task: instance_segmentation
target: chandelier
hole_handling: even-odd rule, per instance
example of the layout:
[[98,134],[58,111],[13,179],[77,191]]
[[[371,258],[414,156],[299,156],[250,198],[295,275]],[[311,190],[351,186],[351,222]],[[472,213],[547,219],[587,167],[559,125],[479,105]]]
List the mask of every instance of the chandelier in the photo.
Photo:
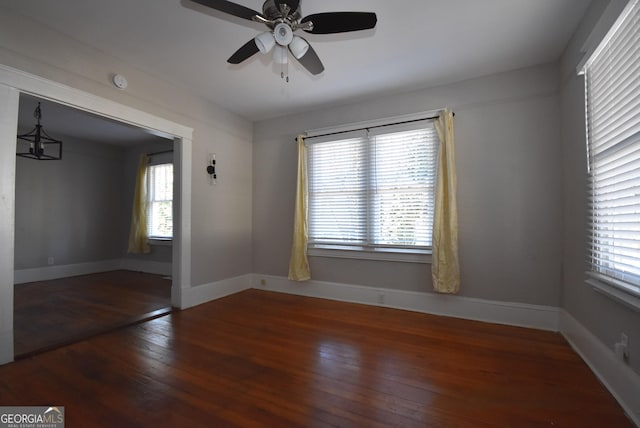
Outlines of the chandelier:
[[34,129],[27,133],[17,135],[17,139],[28,142],[28,151],[21,151],[19,146],[16,155],[22,157],[39,160],[60,160],[62,157],[62,141],[50,137],[44,130],[40,122],[42,117],[40,101],[33,114],[37,121]]

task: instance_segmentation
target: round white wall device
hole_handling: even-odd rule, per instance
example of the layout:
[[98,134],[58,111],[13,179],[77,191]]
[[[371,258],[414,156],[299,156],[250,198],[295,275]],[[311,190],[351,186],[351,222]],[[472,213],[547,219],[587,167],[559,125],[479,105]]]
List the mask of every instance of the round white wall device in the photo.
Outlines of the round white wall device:
[[124,89],[126,88],[128,84],[127,79],[123,76],[119,74],[115,74],[112,79],[113,83],[116,87],[120,89]]

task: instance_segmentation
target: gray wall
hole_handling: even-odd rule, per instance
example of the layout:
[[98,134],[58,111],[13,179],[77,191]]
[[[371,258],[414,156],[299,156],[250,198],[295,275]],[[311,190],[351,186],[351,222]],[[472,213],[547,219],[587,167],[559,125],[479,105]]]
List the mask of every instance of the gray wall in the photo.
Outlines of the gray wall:
[[[559,104],[558,69],[557,65],[547,65],[477,79],[446,86],[400,94],[344,106],[259,122],[254,125],[253,208],[253,247],[254,273],[286,276],[291,242],[297,154],[293,136],[305,130],[438,109],[448,106],[454,109],[458,174],[459,227],[462,280],[461,295],[495,300],[559,306],[562,257],[562,177]],[[313,279],[377,287],[431,292],[430,266],[418,264],[310,257]]]
[[56,135],[62,139],[64,147],[62,161],[39,161],[16,157],[16,195],[15,254],[14,265],[16,270],[48,266],[48,258],[53,256],[55,265],[62,265],[125,258],[146,261],[172,263],[172,248],[170,244],[152,245],[150,254],[128,254],[127,250],[133,197],[140,154],[173,149],[173,141],[150,136],[150,141],[156,138],[155,142],[126,146],[115,146],[110,144],[78,140],[72,137]]
[[[193,128],[193,166],[191,187],[193,195],[191,209],[191,285],[205,284],[252,272],[251,248],[252,178],[252,123],[239,116],[167,82],[150,75],[100,51],[7,10],[1,10],[0,15],[0,63],[67,85],[180,124]],[[209,186],[205,170],[207,155],[213,151],[218,156],[218,186]],[[119,72],[127,77],[130,86],[124,91],[114,88],[110,81],[110,76]],[[2,171],[0,175],[1,179],[12,180],[11,173]]]
[[119,258],[121,251],[120,237],[125,227],[121,213],[122,203],[124,152],[122,148],[94,142],[78,141],[65,136],[63,146],[63,155],[60,161],[39,161],[16,156],[15,223],[15,270],[47,266],[49,257],[53,257],[56,265],[79,263]]
[[[562,59],[562,130],[565,196],[564,205],[564,274],[562,292],[562,305],[566,310],[609,348],[613,350],[613,344],[619,340],[621,331],[627,333],[629,341],[630,366],[640,374],[640,313],[633,310],[595,291],[585,283],[586,260],[587,200],[587,183],[584,112],[584,82],[582,76],[576,75],[576,66],[581,57],[580,50],[609,2],[593,2],[583,22],[571,41]],[[624,5],[624,1],[612,0],[612,7],[619,11]]]

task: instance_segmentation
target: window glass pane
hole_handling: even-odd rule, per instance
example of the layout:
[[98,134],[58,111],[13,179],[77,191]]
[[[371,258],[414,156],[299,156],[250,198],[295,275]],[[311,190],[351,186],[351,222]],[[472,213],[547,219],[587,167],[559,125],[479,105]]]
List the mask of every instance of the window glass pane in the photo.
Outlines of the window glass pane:
[[148,215],[147,222],[148,236],[154,238],[172,238],[173,234],[172,200],[173,198],[173,164],[161,164],[149,166],[147,172],[148,193],[147,191],[148,203],[147,209]]
[[372,201],[372,243],[378,245],[431,247],[431,230],[433,219],[433,194],[435,186],[435,171],[437,151],[434,139],[437,137],[434,130],[423,129],[377,136],[372,139],[374,161],[371,166],[373,170],[371,187]]
[[377,128],[375,134],[332,140],[328,137],[313,140],[308,146],[309,204],[309,246],[344,246],[367,250],[379,248],[410,249],[426,249],[431,248],[436,165],[439,142],[432,120],[411,126],[391,127],[392,131],[383,132],[382,128]]
[[365,139],[349,139],[338,141],[314,144],[310,146],[308,151],[309,193],[309,215],[310,242],[333,244],[340,243],[346,245],[361,245],[366,242],[366,181],[367,177],[366,162]]

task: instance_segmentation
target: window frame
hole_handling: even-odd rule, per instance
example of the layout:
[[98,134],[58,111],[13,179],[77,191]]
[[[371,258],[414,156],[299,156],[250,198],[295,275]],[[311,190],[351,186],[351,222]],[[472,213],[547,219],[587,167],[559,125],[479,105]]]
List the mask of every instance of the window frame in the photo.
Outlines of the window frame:
[[[585,282],[598,292],[636,310],[640,310],[640,283],[635,284],[625,279],[635,275],[613,268],[605,263],[596,264],[592,260],[594,252],[601,252],[596,247],[601,244],[594,243],[592,237],[597,236],[601,229],[589,219],[586,238],[589,266],[585,273],[586,277]],[[578,67],[578,73],[584,77],[586,148],[587,158],[587,169],[590,182],[588,193],[589,198],[594,196],[593,189],[598,181],[606,179],[595,175],[602,172],[594,168],[595,159],[592,154],[593,140],[591,133],[591,112],[594,101],[591,95],[590,88],[592,69],[592,65],[607,48],[611,40],[619,36],[619,32],[625,21],[632,13],[637,14],[640,10],[640,0],[630,0],[597,46],[588,53]],[[616,148],[630,142],[635,147],[640,147],[640,132],[635,132],[633,135],[615,143],[612,147]],[[640,103],[632,107],[636,115],[640,110]],[[589,207],[589,216],[598,214]],[[601,149],[601,154],[608,151]]]
[[[150,213],[151,207],[154,201],[151,200],[151,174],[149,173],[151,168],[162,166],[171,165],[172,169],[172,174],[174,173],[173,168],[173,160],[160,159],[149,161],[145,175],[146,197],[146,201],[147,209],[145,214],[147,217],[147,232],[151,232],[152,227],[151,224],[151,218]],[[175,233],[174,235],[173,224],[172,227],[172,233],[171,237],[148,234],[147,241],[150,245],[157,245],[161,246],[166,245],[172,245]],[[173,205],[174,199],[175,189],[172,188],[171,208],[172,212],[172,219],[173,221],[174,203]]]
[[[382,245],[378,246],[366,246],[314,243],[310,241],[307,245],[307,254],[311,256],[333,258],[339,258],[416,263],[430,264],[432,260],[432,247],[399,247]],[[412,115],[398,116],[379,120],[349,124],[338,127],[324,128],[305,132],[305,138],[311,138],[334,134],[343,134],[367,130],[371,128],[388,128],[390,133],[395,132],[394,127],[413,122],[423,122],[435,128],[434,120],[438,117],[440,110],[419,113]],[[436,149],[436,160],[433,173],[435,177],[437,165],[437,152],[440,146],[438,141]],[[435,179],[432,197],[435,199]],[[412,129],[421,129],[417,125]],[[432,222],[429,227],[432,233]]]

